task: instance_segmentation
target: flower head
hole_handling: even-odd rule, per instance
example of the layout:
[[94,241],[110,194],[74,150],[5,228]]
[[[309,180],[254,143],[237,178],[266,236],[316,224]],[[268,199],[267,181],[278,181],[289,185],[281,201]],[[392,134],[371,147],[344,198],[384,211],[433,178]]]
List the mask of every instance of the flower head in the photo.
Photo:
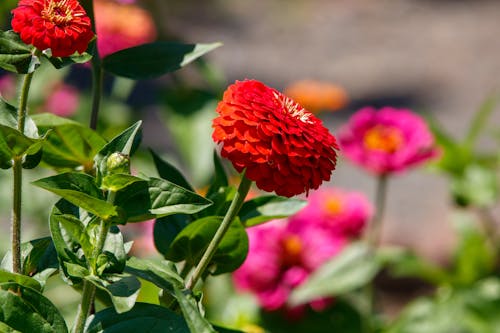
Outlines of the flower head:
[[45,50],[50,49],[52,56],[59,57],[64,57],[69,56],[76,52],[83,53],[87,48],[90,40],[95,36],[91,29],[91,22],[84,10],[77,0],[20,0],[17,8],[12,11],[13,17],[11,24],[14,31],[20,34],[21,39],[27,44],[33,45],[40,50]]
[[308,204],[291,219],[290,226],[291,230],[297,230],[306,227],[311,223],[315,224],[325,232],[330,233],[336,236],[346,238],[354,238],[360,236],[367,222],[371,217],[373,213],[373,207],[362,192],[348,191],[335,188],[323,188],[310,195],[308,199]]
[[123,49],[154,41],[156,38],[156,29],[151,15],[146,11],[134,4],[133,1],[120,1],[121,3],[105,0],[94,0],[94,5],[97,35],[97,45],[101,58]]
[[339,140],[345,156],[355,163],[367,169],[376,174],[386,174],[403,170],[437,156],[438,152],[432,135],[423,119],[417,115],[406,109],[397,109],[389,107],[385,107],[379,110],[367,106],[354,114],[346,125],[339,131]]
[[221,155],[230,160],[235,168],[240,172],[246,169],[246,176],[251,180],[255,181],[258,188],[270,192],[275,191],[278,195],[291,196],[307,192],[311,189],[317,189],[323,181],[328,181],[335,167],[338,147],[335,139],[323,125],[319,119],[291,99],[274,89],[254,80],[238,81],[229,86],[217,108],[219,115],[213,122],[214,131],[212,136],[215,142],[222,143]]
[[284,89],[284,94],[292,98],[308,110],[314,113],[327,110],[330,111],[335,111],[345,107],[348,101],[348,97],[346,91],[341,87],[332,83],[313,80],[302,80],[293,83]]

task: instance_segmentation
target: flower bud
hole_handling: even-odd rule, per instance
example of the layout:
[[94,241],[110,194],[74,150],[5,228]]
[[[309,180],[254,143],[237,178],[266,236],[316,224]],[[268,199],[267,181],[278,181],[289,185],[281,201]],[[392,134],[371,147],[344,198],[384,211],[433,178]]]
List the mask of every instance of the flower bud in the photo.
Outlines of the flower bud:
[[129,174],[130,172],[130,159],[129,155],[118,152],[115,152],[108,157],[106,161],[107,174],[113,174],[122,173]]

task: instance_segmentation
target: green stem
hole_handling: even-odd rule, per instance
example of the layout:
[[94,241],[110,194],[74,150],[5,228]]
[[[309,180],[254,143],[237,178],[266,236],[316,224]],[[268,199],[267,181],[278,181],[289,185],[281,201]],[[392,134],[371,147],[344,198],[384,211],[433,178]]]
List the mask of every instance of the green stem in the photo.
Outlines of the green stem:
[[[82,300],[78,308],[78,309],[72,333],[83,333],[86,320],[89,315],[90,308],[93,302],[96,288],[92,283],[87,280],[83,280]],[[99,229],[99,233],[97,237],[97,241],[92,253],[92,258],[94,263],[102,252],[110,227],[110,223],[101,219]],[[113,204],[116,194],[116,193],[111,191],[108,194],[107,202]],[[92,276],[96,274],[96,268],[94,264],[90,268]]]
[[[12,264],[12,271],[15,273],[22,273],[21,254],[21,216],[22,194],[22,157],[17,156],[13,158],[13,187],[12,192],[13,200],[11,226]],[[34,72],[25,75],[20,92],[19,105],[17,117],[17,129],[23,134],[27,115],[27,104],[30,86],[31,84]]]
[[94,56],[92,63],[92,105],[90,123],[89,127],[94,130],[97,128],[98,117],[102,95],[103,73],[100,60],[96,50]]
[[90,311],[91,304],[93,303],[95,294],[96,287],[90,282],[84,279],[83,283],[82,298],[81,302],[78,307],[77,311],[76,320],[73,329],[72,333],[81,333],[84,331],[85,325],[86,320]]
[[245,172],[243,172],[241,182],[238,189],[222,222],[208,246],[193,273],[190,277],[186,285],[186,289],[193,289],[198,281],[204,273],[217,249],[225,234],[229,228],[233,220],[237,215],[251,186],[252,181],[245,177]]
[[367,236],[367,240],[369,244],[373,247],[377,247],[379,245],[381,234],[384,215],[385,211],[387,192],[387,184],[388,176],[383,174],[378,177],[376,186],[375,205],[375,214],[373,218],[369,227],[369,231]]

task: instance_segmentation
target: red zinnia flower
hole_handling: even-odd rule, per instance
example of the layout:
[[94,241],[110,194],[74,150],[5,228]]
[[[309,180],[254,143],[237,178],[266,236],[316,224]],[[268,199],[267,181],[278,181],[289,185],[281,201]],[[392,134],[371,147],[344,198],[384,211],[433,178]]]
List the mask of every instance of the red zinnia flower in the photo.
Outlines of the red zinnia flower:
[[335,139],[323,125],[321,121],[294,101],[276,90],[254,80],[246,80],[229,86],[217,108],[219,115],[213,122],[214,131],[212,136],[215,142],[222,143],[221,155],[229,159],[239,172],[246,168],[246,176],[255,182],[260,189],[288,197],[315,189],[324,181],[328,181],[335,167],[338,147]]
[[27,44],[34,45],[37,49],[42,50],[51,49],[52,56],[59,57],[64,57],[72,55],[76,51],[83,53],[87,48],[88,44],[94,35],[91,29],[91,22],[84,10],[77,0],[20,0],[17,8],[12,11],[13,17],[11,24],[14,31],[20,34],[21,39]]

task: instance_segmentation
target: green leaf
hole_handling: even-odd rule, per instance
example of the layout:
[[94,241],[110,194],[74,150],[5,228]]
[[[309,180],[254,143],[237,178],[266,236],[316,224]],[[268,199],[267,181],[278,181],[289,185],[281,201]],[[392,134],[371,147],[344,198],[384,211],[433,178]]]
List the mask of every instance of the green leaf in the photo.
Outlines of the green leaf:
[[248,227],[254,226],[268,221],[273,219],[284,218],[292,215],[296,213],[306,206],[307,202],[306,200],[292,199],[272,195],[270,196],[262,196],[248,201],[243,204],[239,214],[240,219],[245,226]]
[[228,178],[221,160],[218,155],[215,149],[213,154],[214,172],[214,178],[207,192],[207,198],[218,192],[220,188],[228,187],[229,183]]
[[[196,265],[203,254],[209,243],[213,238],[218,228],[222,221],[222,217],[210,216],[194,221],[184,228],[177,236],[165,256],[168,259],[176,262],[185,260],[192,265]],[[215,268],[212,274],[220,274],[233,271],[239,267],[245,260],[248,250],[248,239],[247,234],[239,219],[235,219],[226,233],[212,259],[211,263]]]
[[[17,118],[18,108],[10,104],[6,101],[0,96],[0,124],[13,128],[17,128],[18,124]],[[26,117],[25,122],[24,134],[28,137],[34,139],[38,139],[39,137],[37,126],[34,122],[31,117]]]
[[353,243],[347,247],[339,254],[328,261],[321,266],[309,276],[305,283],[297,287],[292,293],[290,297],[290,303],[293,305],[303,304],[319,298],[335,296],[352,291],[365,285],[373,278],[378,271],[380,266],[369,247],[363,243]]
[[116,207],[104,200],[102,192],[96,187],[94,178],[86,174],[69,172],[53,176],[40,179],[31,183],[37,186],[45,189],[58,195],[77,206],[82,208],[93,214],[94,214],[105,220],[109,220],[120,216],[116,208]]
[[116,313],[112,307],[101,311],[90,317],[87,323],[85,333],[135,333],[139,332],[156,333],[163,333],[167,332],[178,333],[191,333],[183,317],[168,309],[157,305],[145,303],[136,303],[134,307],[129,311],[124,313]]
[[[123,237],[118,227],[112,226],[109,231],[106,238],[102,252],[97,258],[92,258],[90,261],[92,265],[95,265],[97,273],[101,276],[105,273],[122,273],[125,267],[127,258]],[[93,247],[97,246],[96,242],[98,235],[99,223],[91,223],[94,228],[90,229],[94,232],[88,231],[90,238],[94,240]]]
[[127,174],[111,174],[104,177],[101,184],[101,189],[108,191],[117,192],[126,188],[134,183],[139,182],[144,182],[144,179],[140,178]]
[[[341,298],[336,298],[332,305],[328,308],[322,311],[315,311],[308,308],[304,309],[303,317],[299,320],[284,320],[283,315],[280,311],[266,312],[262,312],[260,324],[267,332],[306,333],[324,333],[328,332],[349,333],[380,333],[380,331],[375,329],[367,329],[365,322],[366,320],[353,306]],[[431,330],[426,333],[445,333],[441,331],[433,331]],[[398,331],[398,333],[410,333],[406,331]]]
[[14,282],[20,285],[31,288],[39,292],[43,291],[42,290],[42,287],[38,281],[28,276],[20,274],[14,273],[0,269],[0,284],[8,282]]
[[174,214],[168,216],[156,219],[153,232],[154,238],[155,247],[161,254],[165,255],[168,251],[171,244],[175,238],[191,221],[191,216],[184,214]]
[[164,160],[159,156],[152,150],[150,150],[152,156],[154,161],[154,163],[160,177],[165,180],[169,181],[175,184],[194,192],[193,188],[184,177],[180,171],[171,164]]
[[67,66],[75,64],[80,64],[85,63],[91,60],[92,59],[92,55],[88,53],[85,52],[81,54],[76,53],[68,57],[47,57],[47,58],[57,70]]
[[9,71],[20,74],[25,74],[33,72],[36,68],[36,65],[39,64],[39,59],[32,54],[34,47],[25,44],[20,38],[18,34],[12,31],[0,31],[0,67]]
[[470,124],[464,143],[466,145],[472,147],[478,138],[479,134],[484,133],[484,128],[488,123],[490,117],[498,103],[498,96],[488,98],[488,99],[484,102],[476,113],[473,119]]
[[73,169],[78,167],[83,166],[85,170],[90,170],[93,166],[94,162],[93,158],[106,143],[106,142],[99,134],[87,127],[77,122],[50,114],[47,113],[34,115],[33,119],[42,133],[44,133],[50,130],[43,145],[43,161],[50,166],[59,169],[69,168]]
[[104,69],[116,75],[134,79],[145,79],[157,77],[181,68],[188,64],[197,58],[207,53],[220,46],[220,43],[204,44],[185,44],[174,42],[157,42],[138,46],[119,51],[108,56],[103,59],[103,65]]
[[24,156],[22,155],[27,154],[35,154],[41,149],[43,140],[30,138],[14,128],[0,124],[0,136],[2,136],[2,141],[6,142],[7,148],[3,143],[1,148],[8,149],[1,153],[3,154],[10,154],[11,158]]
[[191,332],[202,333],[217,333],[212,326],[203,316],[200,309],[198,304],[192,295],[190,290],[182,291],[176,288],[175,290],[175,294],[182,311],[182,312]]
[[435,285],[440,285],[450,282],[451,277],[446,270],[435,264],[426,260],[407,249],[395,247],[389,247],[385,246],[377,251],[377,256],[378,258],[388,270],[390,275],[397,277],[414,277],[422,279]]
[[[33,240],[21,244],[21,251],[22,273],[25,275],[30,276],[37,281],[43,287],[50,276],[57,271],[58,267],[57,255],[51,237],[46,237]],[[6,270],[10,271],[12,267],[12,254],[10,250],[4,257],[1,264],[1,267]]]
[[477,221],[467,214],[456,214],[453,218],[453,223],[458,230],[459,238],[459,244],[453,259],[453,282],[459,286],[467,286],[476,281],[493,273],[495,268],[496,258],[495,251],[488,241],[487,236],[480,232],[477,228]]
[[178,274],[175,266],[172,262],[164,261],[157,261],[145,259],[139,259],[135,257],[131,257],[127,262],[127,265],[125,271],[130,274],[151,282],[163,290],[173,291],[174,286],[179,287],[183,287],[183,280]]
[[466,166],[462,176],[452,178],[451,189],[455,202],[463,206],[487,207],[492,206],[497,202],[499,195],[499,189],[496,170],[474,163]]
[[100,278],[92,275],[84,278],[89,281],[98,288],[106,292],[110,296],[115,309],[117,313],[122,313],[130,310],[134,305],[140,289],[140,282],[136,277],[123,274],[114,274],[106,276],[105,278]]
[[[57,252],[60,265],[65,277],[69,278],[74,283],[82,282],[80,276],[72,276],[68,271],[66,263],[74,264],[84,267],[88,266],[87,258],[85,256],[85,252],[90,253],[90,244],[85,251],[82,245],[82,236],[86,237],[85,233],[82,231],[83,227],[78,225],[82,223],[79,218],[79,209],[64,199],[60,199],[52,209],[49,220],[49,225],[55,248]],[[65,229],[69,227],[70,230]]]
[[166,180],[155,178],[151,178],[146,182],[137,182],[128,187],[123,191],[116,192],[115,204],[121,207],[126,213],[128,222],[137,222],[179,213],[186,214],[193,214],[202,210],[211,205],[211,202],[195,193],[188,190]]
[[33,289],[14,283],[2,283],[0,286],[0,321],[10,328],[20,332],[53,333],[64,333],[68,332],[64,319],[54,305],[45,297]]

